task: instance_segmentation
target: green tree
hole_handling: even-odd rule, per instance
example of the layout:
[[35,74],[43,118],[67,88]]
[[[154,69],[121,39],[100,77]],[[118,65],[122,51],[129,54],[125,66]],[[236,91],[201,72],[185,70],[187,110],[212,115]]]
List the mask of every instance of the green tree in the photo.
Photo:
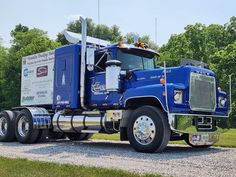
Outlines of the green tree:
[[1,108],[4,102],[3,87],[3,81],[4,79],[3,74],[5,63],[5,61],[7,57],[7,49],[2,46],[2,40],[0,37],[0,111],[1,109]]
[[[113,42],[117,42],[121,34],[118,26],[114,25],[110,27],[107,26],[102,24],[98,25],[95,25],[91,19],[88,18],[86,19],[87,23],[87,35],[92,37],[99,38],[105,40],[107,40]],[[67,30],[73,32],[77,33],[81,33],[81,31],[82,25],[80,20],[70,22],[67,26]],[[65,38],[62,32],[57,35],[57,41],[64,45],[69,44],[67,40]]]
[[232,126],[236,127],[236,71],[236,42],[232,43],[234,44],[230,44],[223,49],[217,52],[213,55],[211,57],[211,61],[212,63],[210,65],[211,69],[215,71],[217,73],[218,81],[219,79],[219,84],[222,88],[224,90],[228,91],[229,89],[229,82],[228,84],[229,79],[229,75],[233,74],[232,77],[232,104],[232,113],[231,120]]
[[192,55],[192,51],[189,48],[189,44],[190,42],[184,34],[180,34],[178,35],[172,35],[169,40],[167,44],[163,45],[159,50],[161,57],[158,59],[157,64],[163,66],[163,61],[166,61],[168,66],[175,66],[179,64],[181,58],[191,58],[193,54]]
[[47,37],[47,33],[39,29],[34,28],[30,30],[28,27],[20,25],[17,25],[13,31],[11,31],[12,41],[12,45],[8,52],[7,57],[4,63],[4,67],[2,75],[3,79],[1,84],[3,88],[2,91],[4,96],[3,100],[5,100],[1,106],[4,108],[8,108],[16,106],[19,106],[20,101],[21,79],[21,60],[23,56],[25,56],[54,49],[61,44],[52,40]]
[[231,23],[225,26],[213,24],[208,26],[200,23],[196,23],[195,25],[189,25],[185,27],[185,32],[177,35],[172,35],[167,44],[163,45],[160,49],[161,57],[159,62],[161,63],[165,60],[169,66],[178,65],[181,59],[186,58],[190,58],[204,62],[210,64],[210,56],[216,52],[222,49],[232,42],[232,36],[229,32],[230,27],[229,27]]
[[236,41],[236,17],[234,16],[232,17],[231,17],[229,22],[225,24],[225,27],[229,35],[230,43],[232,43]]

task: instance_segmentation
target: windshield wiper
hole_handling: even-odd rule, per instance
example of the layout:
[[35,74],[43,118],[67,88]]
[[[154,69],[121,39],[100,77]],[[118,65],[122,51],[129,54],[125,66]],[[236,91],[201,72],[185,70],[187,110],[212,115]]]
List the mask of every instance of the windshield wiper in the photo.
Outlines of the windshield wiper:
[[128,70],[133,72],[134,71],[144,70],[140,68],[132,68],[134,69],[132,69]]

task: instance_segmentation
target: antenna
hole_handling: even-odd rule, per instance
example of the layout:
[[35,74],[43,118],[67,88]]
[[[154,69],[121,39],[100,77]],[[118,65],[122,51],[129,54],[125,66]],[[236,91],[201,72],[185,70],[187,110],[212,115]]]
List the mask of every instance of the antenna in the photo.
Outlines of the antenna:
[[155,42],[157,46],[157,18],[155,18]]
[[[100,29],[100,1],[100,0],[98,0],[98,23]],[[100,30],[99,31],[99,35],[98,33],[99,37],[98,35],[99,41],[98,39],[99,47],[100,49]]]
[[98,0],[98,23],[100,26],[100,0]]

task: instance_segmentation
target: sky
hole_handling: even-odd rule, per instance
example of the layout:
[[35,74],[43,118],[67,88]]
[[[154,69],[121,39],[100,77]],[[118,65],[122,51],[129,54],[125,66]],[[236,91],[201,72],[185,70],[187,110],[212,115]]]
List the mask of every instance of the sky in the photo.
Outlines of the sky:
[[[193,24],[200,22],[207,25],[212,24],[226,24],[232,16],[236,16],[236,0],[145,0],[100,0],[100,23],[110,26],[114,25],[118,25],[122,34],[124,35],[128,32],[134,32],[140,35],[149,35],[154,42],[155,40],[155,17],[157,20],[157,44],[161,46],[167,42],[171,34],[176,34],[184,32],[184,27],[189,24]],[[5,47],[9,47],[11,43],[10,31],[18,24],[20,23],[31,28],[35,27],[48,32],[48,36],[52,39],[56,39],[56,35],[65,29],[68,23],[78,15],[82,15],[92,19],[97,25],[98,21],[98,0],[17,0],[0,0],[0,36],[3,40],[3,44]]]

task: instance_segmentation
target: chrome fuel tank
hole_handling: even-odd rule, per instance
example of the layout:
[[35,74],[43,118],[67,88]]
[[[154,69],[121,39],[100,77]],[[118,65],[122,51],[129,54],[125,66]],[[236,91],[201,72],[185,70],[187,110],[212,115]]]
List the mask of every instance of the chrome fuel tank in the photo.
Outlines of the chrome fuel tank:
[[103,123],[105,118],[105,116],[99,115],[82,115],[84,114],[78,115],[65,115],[61,112],[58,112],[54,115],[53,120],[53,127],[55,132],[75,132],[80,133],[82,129],[83,130],[95,130],[99,131],[104,127]]
[[[93,131],[97,131],[99,132],[103,130],[104,131],[110,133],[112,130],[115,123],[119,121],[122,117],[122,111],[116,110],[110,110],[103,114],[99,112],[86,112],[79,114],[69,114],[71,115],[66,114],[62,111],[57,112],[53,117],[53,131],[58,132],[69,132],[80,133],[85,130]],[[118,131],[115,129],[114,127],[114,131]]]

